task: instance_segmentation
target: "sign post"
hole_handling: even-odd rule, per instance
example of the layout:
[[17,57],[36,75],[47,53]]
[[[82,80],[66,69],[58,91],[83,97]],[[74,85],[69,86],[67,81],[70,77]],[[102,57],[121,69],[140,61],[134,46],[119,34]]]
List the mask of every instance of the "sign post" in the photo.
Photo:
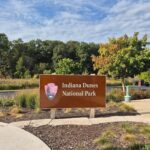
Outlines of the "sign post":
[[[40,106],[42,109],[53,108],[78,108],[76,107],[85,108],[105,107],[106,91],[106,78],[105,76],[101,76],[93,75],[95,76],[87,75],[40,75]],[[90,117],[94,117],[95,115],[95,110],[91,108],[91,113]],[[55,109],[54,113],[52,110],[51,114],[51,118],[54,118],[56,109]]]

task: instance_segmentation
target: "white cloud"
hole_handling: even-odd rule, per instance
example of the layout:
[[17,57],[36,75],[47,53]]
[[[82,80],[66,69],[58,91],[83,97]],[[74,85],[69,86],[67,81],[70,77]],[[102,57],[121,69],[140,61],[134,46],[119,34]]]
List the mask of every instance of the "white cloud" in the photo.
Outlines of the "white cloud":
[[[11,40],[18,38],[22,38],[24,40],[29,40],[39,38],[43,39],[60,40],[66,41],[69,40],[74,40],[95,42],[106,41],[107,38],[111,36],[120,36],[125,33],[131,35],[136,31],[139,31],[142,35],[146,33],[150,33],[149,29],[150,23],[149,18],[150,20],[150,2],[138,1],[136,3],[132,0],[119,0],[112,6],[107,5],[104,0],[102,1],[96,0],[90,1],[92,0],[63,0],[34,0],[30,1],[20,0],[9,0],[6,6],[0,6],[0,24],[0,32],[6,33]],[[56,12],[53,16],[47,17],[41,15],[35,7],[38,4],[45,4],[47,7],[56,7]],[[49,12],[53,11],[49,8]]]

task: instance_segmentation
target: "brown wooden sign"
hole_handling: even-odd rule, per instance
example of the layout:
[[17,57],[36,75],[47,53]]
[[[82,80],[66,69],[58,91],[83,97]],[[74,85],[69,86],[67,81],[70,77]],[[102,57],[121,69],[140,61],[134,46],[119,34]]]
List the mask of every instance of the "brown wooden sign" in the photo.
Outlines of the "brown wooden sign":
[[86,107],[105,107],[105,101],[106,95],[105,97],[106,91],[106,78],[105,76],[101,76],[81,75],[40,75],[40,107],[44,109],[45,108],[61,108]]

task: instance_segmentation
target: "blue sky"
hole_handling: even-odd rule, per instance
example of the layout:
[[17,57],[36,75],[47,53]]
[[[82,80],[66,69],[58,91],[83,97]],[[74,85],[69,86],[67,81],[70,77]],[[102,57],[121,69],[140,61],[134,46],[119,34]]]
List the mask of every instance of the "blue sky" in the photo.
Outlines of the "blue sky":
[[99,43],[100,42],[104,42],[110,37],[117,37],[125,34],[132,35],[135,31],[140,32],[140,36],[146,33],[150,35],[150,0],[0,0],[0,32],[7,34],[10,40],[21,38],[26,41],[39,38],[45,40],[45,39],[54,40],[61,40],[63,41],[74,40]]

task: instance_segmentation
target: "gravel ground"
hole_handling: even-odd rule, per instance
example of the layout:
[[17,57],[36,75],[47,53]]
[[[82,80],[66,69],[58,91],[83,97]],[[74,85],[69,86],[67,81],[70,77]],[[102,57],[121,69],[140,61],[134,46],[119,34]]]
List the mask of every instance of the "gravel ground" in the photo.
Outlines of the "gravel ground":
[[[103,144],[99,145],[94,142],[95,139],[104,133],[109,131],[113,133],[115,136],[111,139],[111,143],[112,141],[114,147],[119,147],[120,149],[125,148],[133,144],[128,141],[124,141],[123,138],[125,132],[122,128],[122,127],[124,123],[107,123],[103,124],[87,126],[77,126],[73,125],[57,126],[48,126],[48,125],[37,127],[38,128],[32,127],[28,127],[30,126],[25,127],[25,130],[30,132],[38,137],[42,140],[53,150],[96,150],[103,149]],[[150,139],[147,139],[147,135],[138,134],[138,132],[133,133],[136,135],[136,140],[139,144],[150,143]],[[139,129],[140,126],[144,124],[140,123],[128,123],[136,129]]]

